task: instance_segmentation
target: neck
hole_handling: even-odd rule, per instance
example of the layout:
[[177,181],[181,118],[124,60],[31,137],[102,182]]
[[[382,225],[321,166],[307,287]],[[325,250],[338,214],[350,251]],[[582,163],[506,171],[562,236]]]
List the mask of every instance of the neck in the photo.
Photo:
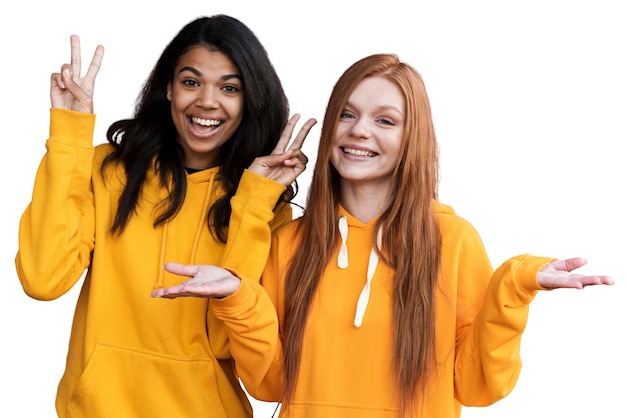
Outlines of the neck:
[[346,184],[341,184],[341,204],[349,213],[361,222],[366,223],[379,216],[386,210],[389,205],[389,188],[372,187],[367,185],[360,185],[352,183]]

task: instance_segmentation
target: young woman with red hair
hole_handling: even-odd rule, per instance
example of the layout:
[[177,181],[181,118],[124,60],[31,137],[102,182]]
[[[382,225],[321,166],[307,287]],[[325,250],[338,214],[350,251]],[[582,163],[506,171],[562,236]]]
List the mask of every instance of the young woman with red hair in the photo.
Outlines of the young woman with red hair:
[[[529,305],[539,290],[613,284],[611,277],[573,273],[587,261],[581,258],[561,260],[524,254],[511,258],[494,271],[480,237],[471,224],[437,199],[438,151],[427,93],[419,73],[394,55],[382,54],[363,58],[346,70],[333,89],[323,124],[315,168],[304,215],[274,232],[271,253],[261,280],[276,308],[279,321],[279,336],[267,335],[269,341],[279,338],[272,368],[259,371],[258,384],[246,388],[257,399],[282,401],[280,417],[459,417],[462,405],[487,406],[503,398],[513,389],[521,369],[520,340],[528,318]],[[217,267],[169,264],[166,270],[193,278],[178,286],[155,291],[154,296],[163,297],[228,295],[215,287],[229,284],[234,292],[240,280],[254,280]],[[242,312],[239,317],[224,318],[229,327],[255,326]]]

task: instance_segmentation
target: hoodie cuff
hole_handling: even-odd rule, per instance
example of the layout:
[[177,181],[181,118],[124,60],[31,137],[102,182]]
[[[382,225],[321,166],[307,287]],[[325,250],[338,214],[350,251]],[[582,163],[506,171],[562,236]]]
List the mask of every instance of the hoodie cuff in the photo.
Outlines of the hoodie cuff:
[[278,182],[258,174],[248,169],[245,169],[238,186],[236,193],[233,198],[238,200],[242,204],[258,208],[267,208],[272,212],[279,198],[287,188]]
[[50,135],[49,140],[55,142],[67,145],[93,149],[93,136],[95,124],[95,114],[74,111],[56,108],[50,108]]
[[535,294],[538,290],[549,290],[549,289],[541,287],[537,281],[537,274],[542,269],[551,261],[555,260],[555,258],[536,256],[526,254],[513,258],[516,262],[514,267],[516,280],[519,290],[525,293]]
[[210,301],[212,310],[219,318],[230,317],[237,317],[239,313],[247,310],[255,305],[256,299],[255,295],[248,280],[241,279],[239,288],[231,295],[220,299],[212,298]]

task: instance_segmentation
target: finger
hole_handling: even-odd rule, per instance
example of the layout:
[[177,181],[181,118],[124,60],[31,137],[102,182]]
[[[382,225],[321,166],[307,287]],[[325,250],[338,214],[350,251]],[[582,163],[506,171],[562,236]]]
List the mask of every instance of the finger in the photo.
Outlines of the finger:
[[86,77],[94,81],[98,73],[101,66],[102,61],[104,53],[104,46],[98,45],[95,51],[91,62],[87,72]]
[[51,87],[58,87],[62,89],[66,88],[65,87],[62,78],[61,73],[52,73],[51,76]]
[[581,267],[587,264],[587,260],[581,257],[574,257],[576,258],[572,258],[564,260],[565,266],[565,270],[568,271],[572,271]]
[[71,64],[63,64],[61,68],[60,75],[59,80],[60,78],[60,85],[63,89],[67,89],[68,87],[68,82],[73,82],[73,77],[72,68]]
[[558,286],[558,288],[569,289],[582,289],[584,286],[584,284],[578,281],[574,280],[565,280],[561,282],[560,282]]
[[160,288],[156,289],[151,292],[151,296],[157,298],[173,298],[173,296],[178,294],[180,289],[182,286],[182,284],[180,284],[175,286],[164,288]]
[[289,119],[282,132],[278,142],[276,146],[272,152],[272,154],[281,154],[285,152],[290,140],[291,136],[300,117],[300,115],[296,113]]
[[580,279],[580,281],[584,286],[597,285],[610,285],[614,284],[614,282],[612,278],[608,276],[604,276],[597,275],[593,276],[585,276]]
[[602,284],[609,285],[614,285],[615,283],[614,279],[612,277],[608,276],[600,276],[601,278]]
[[308,162],[308,158],[302,151],[298,149],[299,150],[291,150],[287,151],[284,155],[291,155],[289,158],[283,161],[283,165],[293,166],[300,165],[304,168]]
[[573,258],[562,260],[557,260],[550,263],[552,267],[556,270],[561,271],[565,271],[569,272],[578,268],[586,264],[587,262],[586,260],[580,257]]
[[71,47],[71,63],[73,75],[80,77],[81,71],[81,61],[80,42],[80,38],[76,35],[71,35],[70,39]]
[[258,158],[257,161],[261,164],[259,165],[266,168],[270,168],[278,166],[283,164],[288,159],[292,158],[292,152],[288,151],[289,152],[272,154],[268,156]]
[[60,76],[60,86],[64,89],[70,89],[76,85],[73,80],[73,76],[70,69],[68,68],[64,68],[61,73]]
[[189,293],[186,288],[186,283],[184,283],[180,285],[167,288],[164,289],[163,296],[168,297],[184,297],[189,296]]
[[311,118],[302,126],[298,134],[287,150],[292,150],[290,149],[296,150],[301,148],[312,127],[317,123],[317,119]]
[[301,160],[295,159],[288,159],[283,162],[283,165],[291,169],[297,170],[298,174],[298,175],[306,169],[306,164],[304,164]]
[[61,75],[64,88],[73,96],[73,100],[75,104],[72,108],[72,110],[78,110],[84,112],[92,112],[93,108],[91,104],[91,98],[88,93],[85,92],[81,86],[74,81],[73,76],[70,69],[64,69]]
[[164,265],[164,269],[170,273],[182,276],[192,277],[196,274],[197,270],[197,266],[193,265],[186,265],[179,263],[173,262],[169,262]]

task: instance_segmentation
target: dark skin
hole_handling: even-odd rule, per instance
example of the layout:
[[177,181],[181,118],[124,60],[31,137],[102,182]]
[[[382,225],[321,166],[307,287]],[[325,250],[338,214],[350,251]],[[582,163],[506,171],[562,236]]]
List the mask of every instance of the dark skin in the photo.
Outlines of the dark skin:
[[[51,74],[51,82],[50,95],[52,107],[87,113],[93,113],[93,97],[95,80],[100,68],[104,54],[104,47],[100,45],[97,46],[86,74],[81,77],[81,53],[80,40],[77,35],[72,35],[70,39],[71,49],[71,62],[63,64],[60,72]],[[275,148],[270,155],[256,158],[248,169],[254,172],[286,186],[291,185],[304,170],[308,161],[307,157],[301,150],[302,145],[311,128],[318,122],[313,117],[304,123],[295,138],[290,142],[297,123],[300,118],[300,114],[294,114],[287,123]]]
[[[60,72],[51,74],[50,98],[52,107],[86,113],[93,113],[93,99],[95,80],[100,69],[104,53],[104,48],[101,44],[97,46],[90,64],[85,75],[81,76],[82,69],[80,39],[74,34],[70,37],[71,51],[71,61],[62,65]],[[318,122],[313,117],[303,124],[295,138],[291,140],[295,128],[300,118],[300,114],[294,114],[287,123],[275,148],[270,155],[256,158],[248,169],[254,172],[286,186],[291,185],[304,170],[308,161],[307,156],[300,150],[311,128]],[[222,297],[233,293],[239,286],[239,279],[226,270],[210,266],[198,266],[197,270],[192,267],[187,268],[177,263],[170,263],[165,268],[175,274],[192,276],[201,272],[196,282],[203,282],[199,287],[205,289],[200,292],[198,287],[193,287],[194,291],[185,293],[185,296],[207,296]],[[211,278],[205,282],[203,274],[207,274]]]

